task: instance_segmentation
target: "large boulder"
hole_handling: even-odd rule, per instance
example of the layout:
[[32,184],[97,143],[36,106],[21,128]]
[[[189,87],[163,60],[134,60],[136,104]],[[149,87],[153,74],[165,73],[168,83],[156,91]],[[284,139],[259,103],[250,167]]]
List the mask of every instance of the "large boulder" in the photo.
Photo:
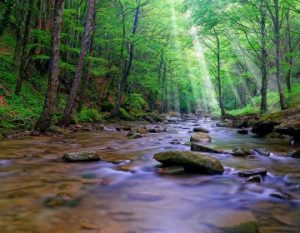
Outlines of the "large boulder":
[[169,152],[165,152],[159,153],[154,155],[154,159],[162,163],[166,166],[183,166],[185,170],[185,172],[200,173],[209,174],[221,174],[224,172],[224,168],[219,160],[216,159],[211,157],[200,154],[196,154],[191,152],[185,151],[167,151]]
[[197,133],[193,133],[190,139],[191,142],[211,142],[211,138],[209,134],[208,133],[204,133],[198,132]]
[[255,134],[262,136],[266,135],[273,132],[274,128],[275,128],[276,122],[270,121],[268,122],[260,122],[254,125],[252,129],[252,132]]
[[84,162],[99,161],[100,159],[96,152],[90,151],[86,151],[82,152],[78,152],[66,153],[63,155],[63,160],[65,160],[67,162]]

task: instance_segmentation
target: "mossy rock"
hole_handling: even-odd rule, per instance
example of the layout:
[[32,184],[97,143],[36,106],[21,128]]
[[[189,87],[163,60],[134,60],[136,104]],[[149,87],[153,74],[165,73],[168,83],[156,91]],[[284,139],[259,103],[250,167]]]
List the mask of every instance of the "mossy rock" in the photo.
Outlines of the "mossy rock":
[[240,225],[234,227],[228,228],[224,228],[224,233],[259,233],[259,227],[257,223],[255,222],[247,222],[249,223],[244,223]]
[[84,151],[82,152],[78,152],[66,153],[64,154],[62,159],[67,162],[88,162],[99,161],[100,159],[96,152],[90,151]]
[[198,132],[197,133],[193,133],[190,139],[191,142],[211,142],[211,138],[209,134],[208,133]]
[[196,154],[188,151],[170,151],[166,152],[162,152],[154,155],[154,159],[162,163],[166,166],[183,166],[185,170],[185,172],[197,173],[206,174],[221,174],[224,172],[224,168],[219,160],[215,158],[208,156],[200,154]]

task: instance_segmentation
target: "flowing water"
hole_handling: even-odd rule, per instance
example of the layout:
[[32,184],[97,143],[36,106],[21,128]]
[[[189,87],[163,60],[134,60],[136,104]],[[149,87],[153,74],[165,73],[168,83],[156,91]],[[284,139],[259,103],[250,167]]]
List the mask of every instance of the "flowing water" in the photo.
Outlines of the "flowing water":
[[[263,139],[248,135],[240,135],[233,129],[215,127],[215,121],[193,120],[176,124],[167,124],[167,132],[155,134],[146,134],[142,139],[126,139],[127,132],[116,132],[112,124],[100,132],[85,132],[75,133],[65,137],[32,137],[0,141],[0,233],[7,233],[99,233],[220,233],[231,227],[250,222],[257,222],[261,233],[300,232],[300,160],[280,156],[291,150],[286,141],[277,139]],[[160,175],[155,172],[155,167],[158,163],[152,159],[154,153],[167,150],[190,150],[189,146],[183,144],[189,140],[192,128],[197,124],[209,129],[213,140],[210,146],[217,148],[229,149],[237,145],[243,145],[250,148],[264,147],[272,151],[271,157],[239,158],[226,154],[209,154],[221,160],[226,169],[224,175],[180,175],[174,176]],[[61,160],[63,153],[84,150],[98,151],[106,161],[87,163],[66,163]],[[265,167],[269,171],[262,184],[248,183],[237,175],[237,171],[256,167]],[[54,196],[69,200],[68,204],[62,206],[48,201]],[[181,145],[174,145],[169,142],[175,139],[181,141]]]

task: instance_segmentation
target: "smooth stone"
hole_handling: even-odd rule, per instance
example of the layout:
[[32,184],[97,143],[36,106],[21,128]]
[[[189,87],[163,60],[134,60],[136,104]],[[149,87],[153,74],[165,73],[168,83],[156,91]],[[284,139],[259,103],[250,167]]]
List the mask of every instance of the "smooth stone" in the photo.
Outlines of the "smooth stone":
[[84,151],[86,152],[79,152],[65,153],[63,156],[63,160],[67,161],[68,162],[84,162],[95,161],[99,161],[100,159],[96,152],[88,151]]
[[159,133],[166,132],[166,128],[152,128],[147,130],[149,131],[147,132],[152,133]]
[[234,156],[241,157],[245,157],[251,155],[252,155],[251,151],[247,149],[239,147],[235,147],[234,149],[233,147],[232,154]]
[[211,138],[209,134],[205,133],[197,132],[199,133],[193,133],[190,139],[191,142],[211,142]]
[[196,127],[192,130],[195,132],[209,133],[209,130],[206,129],[201,127]]
[[242,171],[239,172],[239,176],[244,177],[248,177],[256,175],[260,175],[264,176],[267,175],[267,170],[264,168],[255,168],[257,169],[253,169]]
[[221,151],[208,147],[203,145],[192,143],[191,146],[191,150],[194,151],[201,152],[216,153],[222,153]]
[[166,166],[176,165],[177,166],[183,166],[185,170],[185,172],[200,173],[209,174],[221,174],[224,172],[224,168],[219,160],[212,157],[200,154],[196,154],[191,152],[185,151],[170,151],[166,152],[162,152],[154,155],[154,159],[162,163]]

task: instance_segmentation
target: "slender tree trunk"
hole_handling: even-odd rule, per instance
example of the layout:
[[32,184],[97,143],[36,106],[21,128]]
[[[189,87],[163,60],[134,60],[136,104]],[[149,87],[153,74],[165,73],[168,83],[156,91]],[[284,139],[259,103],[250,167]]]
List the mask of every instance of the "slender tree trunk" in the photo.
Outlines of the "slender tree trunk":
[[167,66],[165,63],[164,66],[162,80],[162,88],[161,92],[162,90],[161,105],[161,113],[164,113],[165,111],[165,97],[166,99],[165,95],[166,97],[165,91],[166,93],[166,76]]
[[217,49],[216,53],[217,59],[217,77],[218,87],[219,103],[221,111],[221,115],[224,116],[225,116],[225,111],[223,97],[222,87],[221,72],[221,61],[220,52],[221,54],[220,45],[220,41],[218,33],[214,29],[217,43]]
[[27,55],[27,45],[29,41],[30,24],[31,24],[33,8],[34,6],[34,0],[29,0],[28,5],[26,18],[25,23],[25,30],[24,28],[23,38],[21,46],[20,60],[19,67],[17,67],[18,71],[16,83],[15,94],[18,95],[20,94],[22,86],[23,81],[25,77],[25,73],[26,69],[25,70],[26,65]]
[[60,53],[59,53],[61,41],[61,34],[63,18],[63,6],[64,0],[55,0],[54,13],[53,27],[52,32],[52,40],[51,55],[49,67],[49,77],[48,88],[44,104],[43,110],[35,128],[41,132],[45,132],[52,124],[53,115],[55,114],[56,109],[57,91],[58,93],[59,79],[58,75],[59,73],[59,61]]
[[89,46],[92,26],[95,8],[95,0],[89,0],[88,3],[88,7],[85,25],[84,34],[82,40],[81,46],[81,50],[77,67],[75,78],[73,82],[72,87],[70,94],[68,98],[67,104],[64,111],[64,115],[60,125],[67,126],[70,124],[70,121],[75,101],[80,85],[84,63],[84,62],[87,52]]
[[[124,69],[123,76],[121,80],[119,88],[119,92],[116,101],[115,106],[113,111],[113,115],[114,117],[118,116],[122,100],[127,82],[129,76],[131,71],[134,58],[134,53],[135,45],[134,41],[131,41],[129,47],[129,57],[128,61],[127,61]],[[140,6],[138,1],[135,14],[132,32],[133,39],[136,34],[139,23]]]
[[274,14],[272,18],[273,20],[275,37],[276,57],[276,71],[277,85],[280,99],[280,103],[282,110],[287,109],[287,104],[284,92],[284,88],[282,74],[282,67],[281,58],[282,60],[281,51],[280,31],[281,26],[280,23],[280,15],[279,0],[274,0]]
[[261,23],[260,22],[261,35],[261,73],[262,77],[261,98],[261,106],[260,110],[262,114],[263,113],[267,112],[267,92],[268,88],[267,71],[267,57],[266,38],[266,33],[267,35],[266,26],[266,9],[264,4],[264,0],[260,3]]
[[[79,100],[78,107],[78,112],[80,112],[85,102],[86,94],[86,89],[92,74],[91,69],[92,69],[92,65],[91,61],[89,61],[88,66],[87,74],[83,81],[81,88]],[[94,10],[94,12],[92,25],[91,34],[90,52],[90,56],[93,56],[94,52],[94,39],[96,27],[96,8]],[[93,6],[96,7],[96,6],[95,5]]]
[[13,0],[8,0],[6,4],[6,9],[3,15],[2,19],[0,23],[0,38],[3,34],[5,29],[9,23],[10,16],[14,2]]
[[286,76],[286,85],[289,92],[293,91],[292,90],[291,79],[292,68],[293,64],[293,58],[292,54],[293,50],[292,45],[292,40],[290,24],[290,10],[289,8],[286,15],[287,27],[287,31],[288,49],[288,53],[287,57],[288,69]]

